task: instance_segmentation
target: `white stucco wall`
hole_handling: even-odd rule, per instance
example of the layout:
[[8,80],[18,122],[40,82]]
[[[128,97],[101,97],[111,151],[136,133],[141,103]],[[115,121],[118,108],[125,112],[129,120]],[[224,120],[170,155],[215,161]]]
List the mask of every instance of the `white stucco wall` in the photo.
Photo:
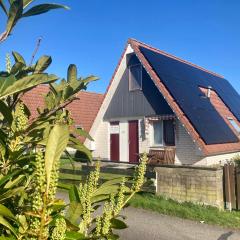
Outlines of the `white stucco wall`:
[[[175,164],[190,164],[208,166],[213,165],[220,164],[227,160],[229,160],[233,157],[240,152],[216,155],[204,157],[190,136],[180,122],[176,121],[176,136],[175,140],[176,148]],[[110,158],[110,140],[109,123],[107,122],[101,121],[96,131],[96,135],[92,137],[95,139],[95,151],[93,151],[93,158],[100,158],[105,160]],[[120,136],[119,140],[120,144],[120,162],[128,162],[128,120],[133,120],[133,118],[128,119],[120,119],[119,125],[120,129]],[[145,127],[143,117],[137,121],[139,121],[139,153],[149,152],[150,146],[150,134],[145,131]]]
[[95,149],[93,152],[93,157],[96,158],[105,159],[109,159],[110,148],[109,123],[107,122],[101,121],[96,131],[94,136],[92,136],[94,140],[95,144]]

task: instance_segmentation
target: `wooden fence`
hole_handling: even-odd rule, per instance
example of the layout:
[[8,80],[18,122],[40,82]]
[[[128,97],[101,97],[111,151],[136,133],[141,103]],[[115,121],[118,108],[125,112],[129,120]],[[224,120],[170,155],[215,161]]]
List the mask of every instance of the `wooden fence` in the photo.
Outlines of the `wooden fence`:
[[240,210],[240,167],[235,165],[231,163],[227,163],[229,164],[225,164],[223,170],[223,179],[224,195],[225,207],[231,211],[233,209]]

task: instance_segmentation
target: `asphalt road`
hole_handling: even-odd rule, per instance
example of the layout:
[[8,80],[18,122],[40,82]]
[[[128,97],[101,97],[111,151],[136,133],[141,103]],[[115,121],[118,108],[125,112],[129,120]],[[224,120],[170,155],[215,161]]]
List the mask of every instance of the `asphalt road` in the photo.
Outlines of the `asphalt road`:
[[130,228],[128,228],[119,232],[121,239],[128,240],[240,240],[240,231],[232,230],[200,223],[173,217],[168,216],[140,209],[129,207],[122,213],[127,217],[126,222]]
[[[121,213],[128,218],[125,220],[129,227],[125,230],[119,231],[120,239],[123,240],[240,240],[240,231],[204,224],[197,222],[182,219],[168,216],[146,210],[129,207]],[[64,198],[67,202],[66,194],[62,193],[58,193],[58,198]]]

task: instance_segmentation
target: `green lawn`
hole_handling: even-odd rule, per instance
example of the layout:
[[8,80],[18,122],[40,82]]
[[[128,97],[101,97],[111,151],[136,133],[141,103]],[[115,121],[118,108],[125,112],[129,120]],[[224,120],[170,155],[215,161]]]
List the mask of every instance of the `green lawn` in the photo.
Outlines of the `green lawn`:
[[187,219],[198,221],[203,221],[208,224],[220,225],[221,226],[233,228],[240,228],[240,212],[235,211],[231,212],[225,211],[220,211],[216,208],[213,207],[203,206],[187,202],[183,203],[179,203],[175,201],[168,199],[168,200],[163,197],[158,196],[148,193],[142,193],[134,196],[134,198],[130,201],[130,205],[137,208],[141,208],[157,212],[162,214],[174,216]]
[[[134,198],[130,201],[130,205],[137,208],[141,208],[157,212],[162,214],[169,215],[192,220],[199,221],[203,221],[208,224],[220,225],[221,226],[240,229],[240,212],[236,212],[220,211],[217,208],[199,205],[187,202],[183,203],[179,203],[175,201],[168,199],[168,200],[163,197],[156,196],[150,193],[142,193],[134,196]],[[81,170],[81,175],[79,174],[60,173],[60,181],[64,184],[68,185],[70,183],[77,184],[86,178],[86,172],[81,169],[81,165],[77,165],[74,170]],[[100,176],[101,180],[105,181],[113,178],[120,177],[124,177],[124,175],[107,173],[101,173]],[[72,166],[68,163],[70,162],[66,160],[62,162],[62,168],[67,169],[72,169]]]
[[[76,170],[79,172],[77,173],[66,173],[60,172],[59,177],[60,181],[64,183],[68,183],[77,184],[82,181],[86,180],[86,178],[89,174],[89,170],[85,168],[84,170],[81,165],[82,164],[74,163],[74,169],[73,168],[68,159],[61,159],[61,163],[60,168],[64,170],[64,169],[68,170]],[[101,172],[100,175],[100,180],[103,181],[110,180],[114,178],[119,178],[128,177],[130,176],[120,174],[112,173],[105,173]]]
[[[59,176],[61,180],[74,180],[79,181],[77,180],[81,181],[85,179],[86,177],[86,175],[85,174],[81,175],[72,174],[64,173],[60,173],[60,176]],[[100,175],[100,179],[105,180],[110,180],[114,178],[117,178],[126,177],[128,176],[117,174],[105,173],[101,173]]]

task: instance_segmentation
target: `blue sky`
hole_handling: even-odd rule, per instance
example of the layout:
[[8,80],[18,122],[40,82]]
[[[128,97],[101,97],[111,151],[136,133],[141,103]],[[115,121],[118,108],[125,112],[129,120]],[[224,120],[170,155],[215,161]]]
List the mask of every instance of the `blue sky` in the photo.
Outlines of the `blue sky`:
[[[163,0],[123,0],[119,1],[107,0],[103,1],[97,0],[54,0],[58,2],[70,6],[71,11],[58,10],[34,17],[24,19],[18,24],[11,37],[4,43],[0,45],[0,68],[4,68],[5,54],[14,50],[20,52],[29,62],[39,36],[44,37],[37,57],[44,54],[53,56],[53,63],[48,72],[54,73],[61,77],[65,77],[68,65],[74,62],[78,67],[79,75],[85,76],[92,74],[99,76],[100,80],[89,86],[89,91],[104,92],[110,80],[128,37],[135,38],[163,50],[225,76],[240,93],[240,86],[239,80],[240,72],[240,13],[240,0],[204,0],[200,1],[186,0],[173,0],[169,1]],[[1,15],[0,24],[1,32],[4,27],[3,15]],[[37,4],[46,1],[36,0]]]

